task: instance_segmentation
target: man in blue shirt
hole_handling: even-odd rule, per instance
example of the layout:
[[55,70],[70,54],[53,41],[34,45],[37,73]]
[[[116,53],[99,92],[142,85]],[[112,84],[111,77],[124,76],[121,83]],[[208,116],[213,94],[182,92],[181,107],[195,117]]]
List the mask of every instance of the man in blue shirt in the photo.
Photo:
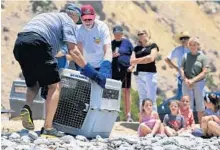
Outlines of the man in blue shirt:
[[[172,98],[169,99],[175,99],[180,100],[183,94],[182,93],[182,81],[183,81],[180,75],[180,71],[183,55],[184,57],[184,54],[189,52],[189,49],[187,47],[188,41],[190,37],[189,33],[185,31],[180,33],[175,36],[175,41],[181,45],[177,47],[171,52],[170,53],[165,60],[165,62],[170,66],[168,67],[173,68],[178,72],[177,77],[177,83],[178,81],[177,88],[177,95]],[[176,65],[171,61],[176,57],[177,65]]]

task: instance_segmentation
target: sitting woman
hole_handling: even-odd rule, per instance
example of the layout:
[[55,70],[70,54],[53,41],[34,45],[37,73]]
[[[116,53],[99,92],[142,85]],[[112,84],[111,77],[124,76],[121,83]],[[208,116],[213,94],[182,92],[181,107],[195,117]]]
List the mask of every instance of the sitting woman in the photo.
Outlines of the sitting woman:
[[142,103],[142,110],[139,115],[139,120],[140,124],[138,130],[139,136],[142,137],[147,135],[149,136],[153,136],[160,131],[161,134],[164,134],[163,129],[163,128],[162,124],[160,120],[157,112],[153,111],[153,104],[152,100],[148,99],[144,99]]
[[212,93],[208,93],[210,94],[206,94],[205,99],[204,97],[206,109],[202,118],[201,127],[204,136],[220,136],[220,97]]

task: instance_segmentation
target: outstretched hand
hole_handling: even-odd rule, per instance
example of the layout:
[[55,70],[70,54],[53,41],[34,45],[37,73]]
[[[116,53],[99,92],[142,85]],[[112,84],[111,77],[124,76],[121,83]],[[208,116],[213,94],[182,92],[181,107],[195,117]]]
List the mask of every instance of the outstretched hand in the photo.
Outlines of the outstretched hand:
[[77,65],[78,65],[82,68],[84,68],[87,62],[85,60],[83,56],[79,50],[77,49],[70,51],[70,55]]

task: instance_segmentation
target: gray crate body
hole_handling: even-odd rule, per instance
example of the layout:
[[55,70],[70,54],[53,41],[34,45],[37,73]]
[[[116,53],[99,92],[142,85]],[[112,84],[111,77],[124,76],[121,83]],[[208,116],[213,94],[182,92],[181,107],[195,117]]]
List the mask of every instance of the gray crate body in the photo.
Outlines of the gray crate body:
[[116,120],[120,110],[121,88],[121,82],[115,80],[107,79],[106,85],[106,89],[102,89],[99,85],[79,73],[80,72],[64,69],[64,72],[61,71],[61,89],[60,98],[57,111],[54,118],[53,125],[60,130],[67,133],[75,135],[83,135],[89,138],[93,138],[97,135],[104,137],[109,137],[114,124]]
[[64,125],[59,123],[54,122],[54,126],[59,130],[73,135],[82,135],[88,138],[93,138],[99,135],[104,138],[110,137],[109,136],[110,134],[114,124],[117,118],[118,114],[118,112],[116,111],[100,110],[96,109],[90,109],[88,112],[86,117],[83,123],[82,128],[76,128],[69,126]]
[[[14,80],[12,86],[10,96],[10,100],[9,98],[10,104],[10,108],[15,111],[15,112],[11,114],[11,118],[19,116],[20,112],[20,109],[25,105],[26,99],[26,88],[27,88],[24,80]],[[39,92],[34,100],[32,107],[31,105],[32,115],[33,119],[44,119],[45,117],[45,103],[44,99],[42,99]]]

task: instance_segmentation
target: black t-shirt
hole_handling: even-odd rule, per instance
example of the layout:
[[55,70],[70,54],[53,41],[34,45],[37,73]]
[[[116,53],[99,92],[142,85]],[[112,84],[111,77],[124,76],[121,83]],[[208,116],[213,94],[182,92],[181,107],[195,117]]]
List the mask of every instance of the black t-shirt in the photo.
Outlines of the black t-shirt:
[[[118,50],[122,42],[122,40],[120,41],[113,40],[112,43],[112,52],[115,52],[116,48],[118,48]],[[112,71],[115,72],[113,71],[117,70],[117,68],[118,62],[117,64],[118,57],[114,57],[112,60]]]
[[[113,40],[111,44],[112,44],[112,52],[115,52],[116,48],[118,48],[118,50],[122,42],[122,40],[120,41]],[[114,57],[113,60],[113,62],[118,60],[116,59],[119,57]]]
[[[145,47],[140,46],[136,46],[134,49],[134,51],[137,59],[138,58],[143,57],[151,54],[151,50],[155,48],[156,48],[158,52],[159,50],[159,49],[157,45],[158,44],[153,43],[152,44]],[[138,64],[137,66],[137,70],[135,71],[149,72],[153,72],[153,73],[157,72],[156,68],[155,61],[152,62],[147,64]]]

